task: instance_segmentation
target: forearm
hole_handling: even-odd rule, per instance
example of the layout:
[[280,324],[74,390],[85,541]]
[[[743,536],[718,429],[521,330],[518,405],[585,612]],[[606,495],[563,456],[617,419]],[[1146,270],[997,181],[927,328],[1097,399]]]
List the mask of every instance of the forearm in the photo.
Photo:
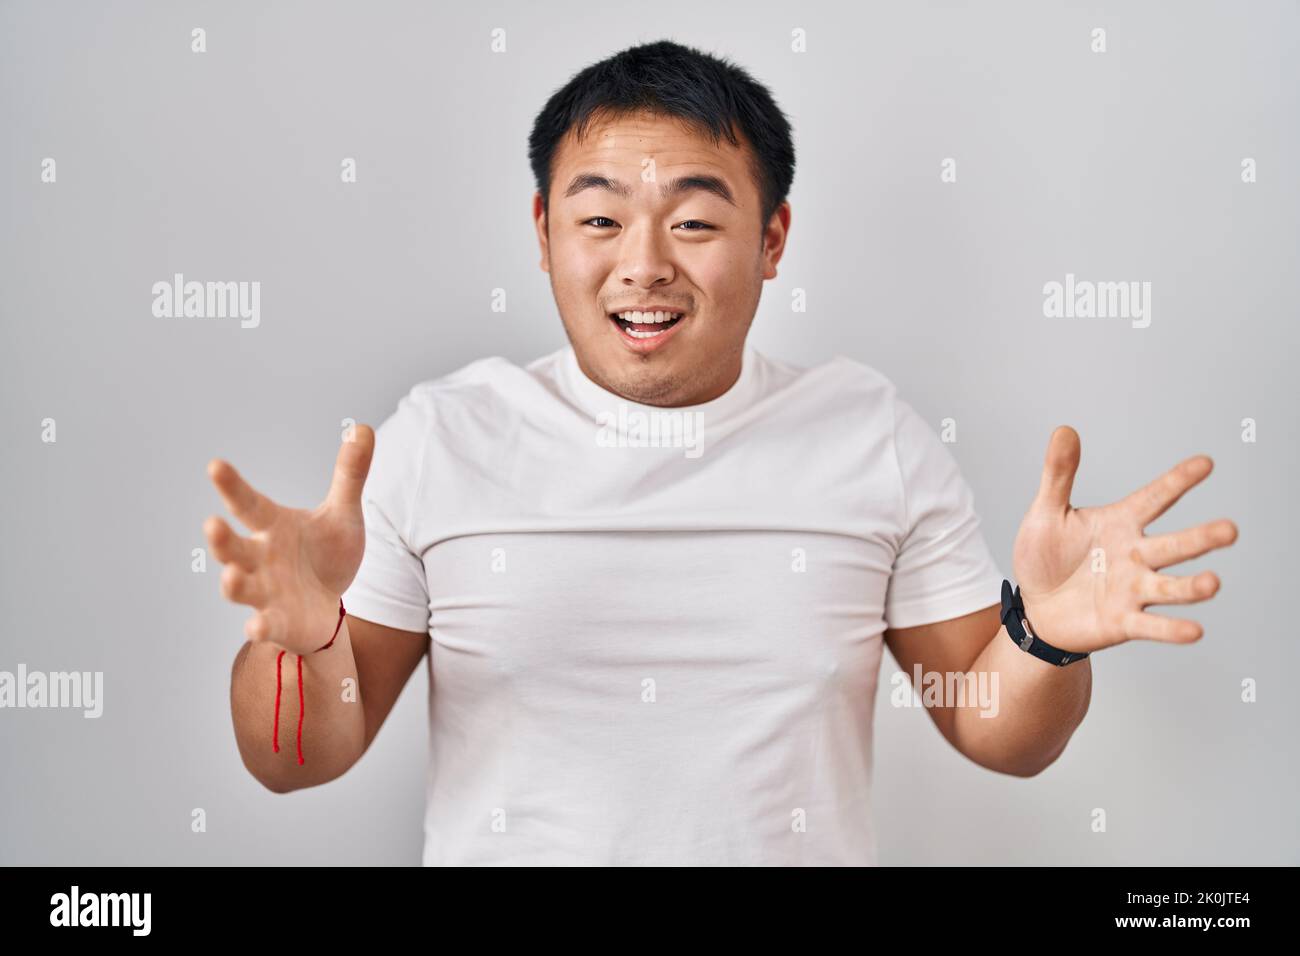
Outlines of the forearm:
[[239,752],[248,771],[271,791],[284,792],[314,786],[336,778],[352,766],[364,750],[365,720],[349,628],[345,619],[329,649],[301,657],[303,708],[301,740],[304,763],[300,765],[296,756],[299,715],[298,655],[287,651],[279,663],[279,686],[278,753],[274,748],[278,645],[267,642],[245,642],[232,666],[231,709]]
[[991,642],[985,647],[968,670],[974,675],[987,674],[989,688],[996,688],[992,707],[955,707],[953,721],[953,745],[976,763],[996,771],[1028,777],[1048,767],[1060,754],[1087,712],[1091,690],[1091,660],[1086,659],[1063,666],[1053,666],[1019,649],[1002,626]]

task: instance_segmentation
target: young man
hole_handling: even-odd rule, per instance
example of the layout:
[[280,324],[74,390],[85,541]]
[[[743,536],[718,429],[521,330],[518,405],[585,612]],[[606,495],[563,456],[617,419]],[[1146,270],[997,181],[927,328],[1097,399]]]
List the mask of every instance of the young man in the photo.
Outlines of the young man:
[[[280,507],[249,487],[228,463],[214,459],[208,471],[233,513],[253,531],[243,538],[215,515],[205,526],[228,599],[255,607],[232,676],[232,711],[246,767],[276,793],[316,785],[344,773],[364,753],[420,659],[428,654],[431,751],[423,861],[427,864],[874,864],[871,818],[872,715],[884,646],[908,674],[997,673],[997,715],[945,698],[927,702],[937,729],[967,758],[1000,773],[1033,776],[1058,758],[1089,706],[1090,653],[1135,638],[1184,643],[1200,638],[1199,625],[1143,611],[1148,604],[1204,601],[1219,587],[1214,573],[1174,578],[1156,570],[1232,543],[1237,528],[1228,520],[1148,538],[1141,531],[1212,468],[1198,455],[1110,507],[1075,509],[1068,503],[1081,445],[1069,426],[1051,434],[1041,483],[1013,546],[1022,606],[1002,607],[1003,578],[981,535],[971,493],[947,447],[876,369],[842,358],[803,370],[745,346],[764,280],[774,277],[788,236],[794,155],[788,123],[766,90],[734,65],[668,41],[632,48],[582,71],[546,103],[531,136],[536,236],[570,345],[522,368],[492,357],[414,387],[375,434],[362,425],[341,446],[328,498],[313,512]],[[339,693],[350,677],[360,691],[355,704]]]

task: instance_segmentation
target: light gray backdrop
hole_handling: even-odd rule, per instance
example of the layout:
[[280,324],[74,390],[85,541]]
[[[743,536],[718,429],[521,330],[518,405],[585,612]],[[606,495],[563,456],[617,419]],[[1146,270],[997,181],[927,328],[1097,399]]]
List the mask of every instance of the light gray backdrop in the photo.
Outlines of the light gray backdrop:
[[[1030,781],[982,771],[948,747],[922,711],[893,709],[882,692],[876,727],[876,819],[883,863],[1299,863],[1294,547],[1295,542],[1298,100],[1296,3],[963,4],[749,3],[536,3],[0,3],[1,535],[0,669],[104,671],[104,716],[92,721],[71,710],[0,710],[0,862],[68,864],[419,863],[426,749],[424,669],[415,674],[370,753],[346,777],[320,788],[276,797],[243,771],[228,714],[228,677],[247,613],[219,597],[219,564],[191,571],[205,516],[225,512],[204,471],[210,457],[225,456],[273,498],[307,508],[324,495],[345,416],[378,425],[410,386],[492,353],[523,363],[564,343],[529,219],[528,126],[547,96],[580,67],[633,43],[668,37],[732,57],[770,86],[795,126],[798,157],[789,252],[765,291],[751,340],[760,350],[805,365],[842,353],[880,368],[931,423],[956,419],[958,457],[1003,571],[1054,425],[1073,424],[1084,445],[1074,504],[1112,502],[1192,453],[1210,453],[1218,467],[1153,532],[1229,515],[1242,532],[1234,549],[1175,569],[1218,571],[1221,595],[1189,612],[1207,631],[1192,647],[1134,643],[1095,655],[1092,710],[1061,760]],[[262,282],[261,323],[153,317],[151,285],[178,272],[191,278]],[[1152,282],[1152,321],[1044,318],[1042,286],[1070,272],[1082,279]],[[357,159],[358,183],[340,182],[342,158]],[[508,313],[490,311],[495,288],[508,290]],[[207,53],[191,52],[192,28],[206,29]],[[941,182],[943,159],[957,160],[957,182]],[[1257,681],[1258,702],[1241,702],[1244,679]],[[1091,831],[1093,808],[1107,811],[1106,833]],[[57,182],[41,182],[43,159],[56,160]],[[793,290],[806,290],[808,312],[791,311]],[[191,832],[193,809],[206,811],[207,832]],[[1256,160],[1257,182],[1242,182],[1244,158]],[[45,418],[56,420],[56,443],[40,440]],[[1092,52],[1094,28],[1106,30],[1106,52]],[[1257,442],[1242,441],[1245,418],[1256,420]],[[490,50],[495,28],[505,30],[506,52]]]

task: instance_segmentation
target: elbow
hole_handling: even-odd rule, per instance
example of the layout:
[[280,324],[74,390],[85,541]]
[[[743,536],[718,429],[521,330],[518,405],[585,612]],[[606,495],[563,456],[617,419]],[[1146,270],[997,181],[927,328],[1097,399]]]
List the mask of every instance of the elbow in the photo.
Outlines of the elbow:
[[981,766],[992,771],[1021,778],[1030,778],[1038,776],[1055,763],[1065,751],[1079,723],[1075,723],[1056,745],[1050,749],[1034,748],[1022,748],[1017,752],[1000,751],[995,755],[986,754],[979,756],[967,753],[968,757]]
[[248,771],[266,790],[276,794],[285,794],[321,785],[332,781],[344,775],[356,763],[356,758],[327,765],[316,764],[309,772],[306,767],[298,765],[290,758],[293,771],[272,773],[268,772],[265,767],[259,769],[251,766],[245,760],[245,766]]
[[1022,778],[1036,777],[1053,765],[1060,757],[1088,712],[1091,696],[1091,676],[1088,672],[1088,678],[1072,698],[1061,702],[1056,709],[1058,713],[1067,715],[1063,721],[1052,726],[1044,726],[1043,731],[1033,739],[1026,740],[1023,736],[1010,734],[1006,727],[996,728],[980,737],[967,741],[953,737],[949,738],[962,753],[981,767],[999,773]]
[[262,786],[272,793],[279,794],[287,794],[298,788],[287,784],[284,781],[255,777]]
[[1000,770],[1005,774],[1022,778],[1031,778],[1039,775],[1055,762],[1063,749],[1046,760],[1042,760],[1032,763],[1011,765]]
[[274,766],[268,761],[255,758],[242,744],[239,749],[242,764],[249,775],[268,791],[278,794],[288,793],[301,788],[304,784],[294,779],[294,775],[283,773],[278,766]]
[[990,768],[1009,775],[1024,778],[1037,777],[1055,763],[1065,751],[1077,725],[1076,724],[1056,748],[1046,753],[1026,755],[1026,759],[1009,761],[1003,766]]
[[272,793],[279,794],[289,793],[299,788],[295,783],[283,776],[269,774],[253,766],[245,759],[244,764],[249,774],[263,787]]
[[1064,750],[1064,746],[1046,756],[1039,754],[1027,755],[1023,757],[1016,755],[1003,756],[999,759],[974,761],[982,767],[997,773],[1022,778],[1036,777],[1052,765]]
[[1075,707],[1076,715],[1069,725],[1068,729],[1059,745],[1044,755],[1035,755],[1035,759],[1002,771],[1018,777],[1033,777],[1040,774],[1056,762],[1065,751],[1069,742],[1086,716],[1090,705],[1091,693],[1091,681],[1089,673],[1089,679],[1085,684]]

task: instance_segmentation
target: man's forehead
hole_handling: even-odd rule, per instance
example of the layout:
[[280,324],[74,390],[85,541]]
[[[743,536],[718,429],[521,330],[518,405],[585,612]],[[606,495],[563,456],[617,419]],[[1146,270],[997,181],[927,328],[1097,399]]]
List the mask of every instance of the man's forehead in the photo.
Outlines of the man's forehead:
[[747,161],[742,149],[722,137],[715,141],[707,134],[688,127],[674,117],[630,117],[593,119],[580,140],[572,128],[566,135],[556,153],[554,183],[561,194],[573,194],[573,180],[577,177],[601,173],[636,186],[649,160],[653,160],[658,180],[686,177],[713,177],[729,187],[728,192],[739,201],[738,192],[746,188]]
[[579,138],[577,128],[572,126],[562,139],[556,154],[563,160],[600,159],[613,162],[641,161],[635,157],[653,154],[683,161],[712,162],[721,166],[742,160],[742,150],[723,137],[715,138],[678,117],[651,114],[642,112],[618,116],[596,114],[590,120]]

